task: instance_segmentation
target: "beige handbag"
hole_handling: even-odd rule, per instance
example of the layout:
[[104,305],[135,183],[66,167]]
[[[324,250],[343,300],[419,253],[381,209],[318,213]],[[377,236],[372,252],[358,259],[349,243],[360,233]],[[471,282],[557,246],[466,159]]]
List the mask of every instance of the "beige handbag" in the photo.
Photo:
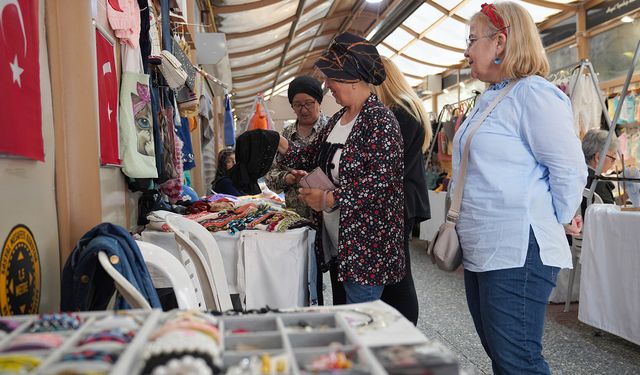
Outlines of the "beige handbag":
[[462,250],[459,243],[459,239],[456,230],[456,225],[459,215],[469,155],[470,144],[473,136],[489,114],[501,100],[513,87],[517,80],[513,80],[505,87],[483,113],[475,127],[471,129],[467,138],[460,163],[460,168],[455,183],[454,196],[446,217],[446,221],[439,227],[438,231],[430,242],[427,251],[431,257],[433,262],[442,270],[447,271],[454,271],[462,264]]
[[188,77],[187,73],[183,67],[181,62],[172,54],[166,50],[162,50],[161,55],[161,60],[162,62],[159,68],[166,81],[170,88],[175,90],[179,88],[184,85]]

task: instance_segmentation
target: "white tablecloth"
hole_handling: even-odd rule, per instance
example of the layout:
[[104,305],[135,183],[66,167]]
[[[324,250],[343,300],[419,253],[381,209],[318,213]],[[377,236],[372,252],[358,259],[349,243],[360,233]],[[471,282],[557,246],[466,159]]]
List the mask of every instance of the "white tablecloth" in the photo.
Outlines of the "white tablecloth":
[[581,262],[582,266],[582,273],[580,291],[579,318],[582,322],[619,336],[640,345],[640,212],[623,212],[618,206],[595,204],[588,208],[585,217]]
[[[282,308],[308,305],[309,292],[308,277],[308,267],[309,255],[312,254],[315,241],[315,231],[307,228],[298,228],[282,233],[277,233],[254,230],[243,231],[234,235],[223,232],[212,232],[220,249],[230,293],[238,293],[242,296],[246,295],[246,309],[259,308],[268,305],[273,308]],[[146,230],[141,233],[143,241],[153,243],[167,250],[179,259],[180,257],[173,233]],[[151,277],[157,287],[168,287],[165,280],[152,273]],[[315,284],[310,286],[315,288]]]
[[447,193],[445,192],[436,192],[430,189],[428,192],[431,215],[430,219],[421,223],[420,226],[420,234],[419,238],[422,240],[430,241],[437,232],[441,224],[445,222],[446,213],[445,210],[445,200]]

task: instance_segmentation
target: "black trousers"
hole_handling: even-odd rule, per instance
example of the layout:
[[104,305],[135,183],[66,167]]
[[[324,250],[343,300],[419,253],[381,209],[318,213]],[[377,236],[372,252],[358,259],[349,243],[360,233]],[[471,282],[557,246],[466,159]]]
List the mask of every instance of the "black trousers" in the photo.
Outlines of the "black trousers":
[[[414,219],[405,219],[404,233],[405,277],[398,283],[385,286],[381,300],[398,310],[402,314],[416,326],[419,313],[419,308],[416,291],[411,271],[411,263],[410,258],[409,243],[414,224]],[[332,289],[333,301],[333,305],[341,305],[346,303],[346,294],[342,282],[338,281],[337,274],[337,265],[332,261],[330,269],[330,274]]]
[[414,219],[405,219],[404,236],[405,271],[405,277],[398,283],[385,286],[381,299],[383,301],[396,309],[415,325],[417,325],[419,310],[417,295],[411,271],[411,266],[409,244],[414,224]]

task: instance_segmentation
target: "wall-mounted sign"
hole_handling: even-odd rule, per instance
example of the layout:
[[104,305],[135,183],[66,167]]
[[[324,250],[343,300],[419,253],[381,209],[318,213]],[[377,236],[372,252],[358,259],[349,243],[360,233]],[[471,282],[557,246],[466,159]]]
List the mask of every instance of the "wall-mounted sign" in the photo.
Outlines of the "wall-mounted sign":
[[34,314],[38,312],[41,292],[41,273],[38,249],[31,231],[25,226],[20,224],[14,227],[5,240],[0,258],[0,311],[3,316],[21,314]]
[[587,10],[587,29],[591,28],[605,22],[618,17],[634,10],[640,7],[640,0],[609,0]]

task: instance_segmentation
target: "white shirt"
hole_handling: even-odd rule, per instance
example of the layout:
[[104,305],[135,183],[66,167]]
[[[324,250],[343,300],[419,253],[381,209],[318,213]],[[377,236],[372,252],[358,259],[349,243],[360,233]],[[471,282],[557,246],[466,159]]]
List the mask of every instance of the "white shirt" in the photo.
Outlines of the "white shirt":
[[[334,251],[332,251],[332,255],[337,255],[340,210],[338,209],[328,213],[323,211],[323,221],[325,229],[331,240]],[[336,124],[325,141],[332,144],[345,144],[352,130],[358,116],[357,116],[349,122],[345,124],[338,123]],[[343,148],[338,148],[334,154],[332,160],[333,167],[331,170],[331,176],[334,181],[339,181],[339,166]]]

